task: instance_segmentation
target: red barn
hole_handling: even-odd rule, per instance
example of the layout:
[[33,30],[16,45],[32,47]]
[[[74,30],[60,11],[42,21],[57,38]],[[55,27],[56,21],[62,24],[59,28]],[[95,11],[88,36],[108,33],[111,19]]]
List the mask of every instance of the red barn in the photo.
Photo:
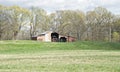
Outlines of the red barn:
[[76,41],[76,38],[71,36],[67,36],[61,35],[59,33],[51,31],[47,31],[42,33],[36,37],[31,38],[34,40],[36,39],[37,41],[48,42],[72,42]]

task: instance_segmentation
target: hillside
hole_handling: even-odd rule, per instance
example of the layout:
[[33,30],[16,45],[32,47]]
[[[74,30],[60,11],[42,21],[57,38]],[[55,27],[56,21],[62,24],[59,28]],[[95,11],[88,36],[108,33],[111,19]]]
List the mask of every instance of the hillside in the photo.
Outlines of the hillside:
[[120,50],[120,43],[116,43],[104,42],[96,42],[84,41],[76,42],[72,42],[66,43],[68,42],[64,43],[58,42],[53,43],[55,42],[51,43],[49,42],[45,42],[29,41],[0,41],[0,53],[26,53],[35,52],[48,51],[53,50],[51,51],[56,50]]

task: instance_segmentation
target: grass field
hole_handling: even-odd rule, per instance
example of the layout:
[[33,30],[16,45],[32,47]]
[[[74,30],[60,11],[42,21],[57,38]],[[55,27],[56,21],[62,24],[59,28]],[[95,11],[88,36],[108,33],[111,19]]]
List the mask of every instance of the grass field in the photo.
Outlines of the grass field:
[[120,43],[101,42],[91,42],[87,41],[68,43],[49,43],[33,41],[0,41],[0,72],[120,72]]

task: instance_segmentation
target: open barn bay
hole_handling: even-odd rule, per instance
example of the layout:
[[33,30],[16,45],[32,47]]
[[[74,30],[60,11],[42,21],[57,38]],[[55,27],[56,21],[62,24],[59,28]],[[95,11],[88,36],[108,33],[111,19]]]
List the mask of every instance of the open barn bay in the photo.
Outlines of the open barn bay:
[[86,41],[69,43],[49,43],[33,41],[0,41],[0,72],[120,72],[120,43],[101,42],[90,42]]

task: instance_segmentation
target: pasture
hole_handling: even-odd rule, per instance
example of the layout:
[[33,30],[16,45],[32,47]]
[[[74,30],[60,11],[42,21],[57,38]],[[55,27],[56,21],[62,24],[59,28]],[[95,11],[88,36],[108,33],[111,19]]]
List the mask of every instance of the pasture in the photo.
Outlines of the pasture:
[[120,72],[120,43],[101,42],[94,42],[84,41],[69,43],[57,43],[53,42],[51,43],[32,41],[0,41],[0,72]]

